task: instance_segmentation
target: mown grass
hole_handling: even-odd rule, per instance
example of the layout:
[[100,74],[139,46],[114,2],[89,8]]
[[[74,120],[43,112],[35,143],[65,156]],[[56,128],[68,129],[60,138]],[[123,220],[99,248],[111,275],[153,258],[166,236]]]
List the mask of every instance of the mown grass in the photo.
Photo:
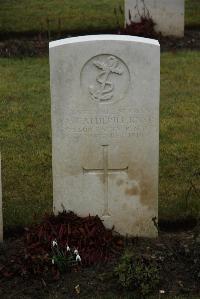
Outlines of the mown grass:
[[[31,223],[35,213],[38,220],[44,212],[51,211],[52,203],[51,142],[50,109],[49,80],[48,58],[27,58],[25,59],[0,59],[0,72],[2,76],[0,82],[0,135],[2,158],[4,217],[5,226],[24,225]],[[163,53],[161,59],[161,113],[160,136],[160,174],[159,209],[160,219],[179,219],[188,213],[195,216],[200,208],[200,203],[195,192],[191,192],[189,200],[189,209],[186,209],[185,200],[187,191],[190,186],[189,179],[198,167],[199,161],[200,140],[199,121],[200,110],[199,101],[199,69],[198,62],[200,58],[200,52],[179,52],[175,53]]]
[[[70,33],[75,32],[79,33],[83,32],[108,31],[116,30],[117,26],[116,18],[114,12],[114,8],[120,5],[123,9],[124,4],[124,0],[75,0],[77,1],[67,0],[10,0],[8,1],[1,1],[0,18],[0,32],[12,32],[16,33],[23,32],[47,32],[48,28],[50,31],[59,32],[61,31]],[[186,0],[185,21],[186,26],[193,27],[200,27],[200,0]],[[124,21],[122,15],[119,15],[119,21],[122,27]]]
[[188,210],[186,204],[186,197],[189,187],[191,186],[190,182],[191,178],[196,188],[200,188],[200,182],[198,177],[192,175],[196,172],[200,171],[200,160],[199,156],[200,148],[200,116],[199,94],[200,90],[198,81],[199,79],[199,67],[198,62],[200,58],[200,52],[181,52],[177,53],[166,53],[162,54],[161,65],[161,104],[160,127],[160,188],[159,192],[160,212],[160,218],[175,219],[183,217],[187,214],[196,215],[200,212],[200,201],[194,189],[192,191],[188,199]]
[[200,28],[200,1],[198,0],[186,0],[185,5],[185,26],[191,28]]
[[[47,31],[48,28],[53,31],[57,31],[78,32],[109,30],[116,29],[116,22],[114,12],[114,8],[120,4],[123,4],[123,0],[78,0],[74,1],[70,0],[30,0],[28,1],[24,0],[12,1],[5,1],[1,3],[0,18],[1,21],[0,26],[0,32],[27,32],[31,31],[40,32]],[[47,17],[50,21],[49,26],[48,24]],[[61,24],[59,26],[59,19],[61,20]]]
[[48,63],[47,59],[26,59],[22,60],[16,59],[1,59],[0,65],[0,73],[2,74],[0,88],[0,115],[1,125],[0,136],[3,154],[3,176],[4,210],[5,225],[19,225],[31,222],[34,214],[42,215],[45,211],[50,211],[52,204],[51,200],[52,194],[51,161],[51,139],[50,116],[49,82]]

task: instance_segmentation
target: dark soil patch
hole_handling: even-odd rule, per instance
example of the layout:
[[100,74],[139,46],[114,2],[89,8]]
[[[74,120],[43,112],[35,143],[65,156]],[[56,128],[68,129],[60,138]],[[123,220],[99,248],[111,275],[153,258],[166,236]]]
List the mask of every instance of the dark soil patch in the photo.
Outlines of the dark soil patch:
[[[26,57],[26,56],[30,57],[43,56],[48,54],[48,45],[49,41],[48,37],[44,35],[19,36],[15,36],[7,37],[2,38],[0,44],[0,57]],[[166,37],[158,36],[157,38],[161,45],[161,51],[173,51],[183,49],[200,50],[200,30],[186,30],[184,38]],[[64,33],[59,36],[55,36],[50,39],[54,40],[74,36],[80,35],[75,33],[71,35],[65,34]],[[100,34],[105,33],[109,34],[118,33],[116,32],[96,32],[96,34]]]
[[[7,239],[0,247],[0,297],[5,298],[102,298],[126,298],[127,295],[134,296],[133,292],[123,289],[118,283],[117,279],[114,275],[114,268],[118,263],[121,255],[127,250],[135,255],[139,255],[148,258],[158,265],[160,281],[158,289],[162,289],[168,294],[185,294],[190,296],[195,295],[200,295],[200,231],[197,225],[192,231],[173,233],[160,232],[158,239],[139,238],[125,239],[115,235],[112,231],[105,229],[98,217],[94,217],[80,218],[73,214],[61,214],[60,218],[52,217],[46,217],[42,223],[31,228],[25,230],[24,235],[18,238],[14,237]],[[80,253],[83,259],[83,264],[73,268],[66,273],[60,273],[60,275],[55,275],[55,266],[51,262],[51,247],[47,246],[47,238],[49,243],[56,234],[58,242],[62,245],[67,240],[70,244],[79,245]],[[89,263],[88,252],[96,258]],[[42,267],[37,267],[38,261],[42,262]],[[155,294],[158,294],[158,290],[155,290]]]
[[169,51],[186,49],[193,50],[200,50],[200,30],[187,30],[186,29],[184,38],[166,37],[160,37],[159,40],[161,47],[161,51]]
[[8,58],[12,58],[16,57],[20,58],[27,57],[37,57],[44,56],[48,54],[48,40],[45,38],[36,37],[33,39],[9,39],[1,42],[0,45],[0,57]]
[[188,217],[180,218],[173,221],[174,220],[168,220],[160,219],[159,222],[159,228],[161,231],[168,232],[179,232],[191,230],[196,226],[197,226],[197,222],[198,222],[196,218],[189,216]]

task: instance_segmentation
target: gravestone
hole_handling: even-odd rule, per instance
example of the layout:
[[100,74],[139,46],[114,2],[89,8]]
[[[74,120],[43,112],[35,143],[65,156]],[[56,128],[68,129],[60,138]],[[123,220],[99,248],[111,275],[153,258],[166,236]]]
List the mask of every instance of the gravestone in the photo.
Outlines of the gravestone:
[[1,171],[1,152],[0,155],[0,242],[4,241],[3,240],[3,219],[2,204],[2,186]]
[[160,32],[165,36],[171,36],[184,37],[184,0],[125,0],[125,24],[130,24],[129,16],[131,16],[131,20],[137,23],[140,22],[141,16],[145,16],[149,15],[153,20],[155,24],[155,31]]
[[157,217],[158,177],[159,138],[159,104],[160,48],[156,40],[128,36],[112,35],[97,35],[71,38],[50,42],[50,66],[52,110],[53,174],[53,194],[54,212],[58,213],[64,209],[73,211],[81,216],[98,215],[103,221],[106,227],[110,228],[114,225],[116,231],[124,235],[155,237],[157,232],[151,218]]

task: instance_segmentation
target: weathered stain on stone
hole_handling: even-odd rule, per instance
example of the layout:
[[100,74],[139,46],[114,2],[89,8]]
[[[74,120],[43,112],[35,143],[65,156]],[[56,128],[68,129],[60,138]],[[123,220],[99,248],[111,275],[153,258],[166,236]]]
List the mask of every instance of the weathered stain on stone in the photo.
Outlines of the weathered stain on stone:
[[117,180],[117,185],[120,186],[122,185],[124,181],[122,179],[118,179],[120,180]]
[[153,183],[151,179],[147,177],[144,177],[141,183],[141,199],[140,199],[142,204],[152,208],[154,202],[156,197],[156,192],[152,185]]
[[128,188],[125,190],[125,194],[131,196],[138,195],[139,191],[137,186],[132,186],[134,187]]
[[[134,171],[129,171],[128,174],[129,179],[138,183],[138,186],[136,186],[138,189],[138,193],[136,194],[140,194],[140,201],[141,205],[151,208],[154,204],[155,200],[155,198],[157,198],[156,190],[157,190],[155,185],[155,187],[153,186],[154,182],[154,180],[151,175],[146,173],[144,170],[146,169],[146,165],[140,165],[140,167],[137,167],[137,165],[131,165],[130,169],[134,169]],[[125,190],[125,194],[128,195],[137,195],[135,194],[134,194],[134,190],[128,190],[133,188],[128,188]]]

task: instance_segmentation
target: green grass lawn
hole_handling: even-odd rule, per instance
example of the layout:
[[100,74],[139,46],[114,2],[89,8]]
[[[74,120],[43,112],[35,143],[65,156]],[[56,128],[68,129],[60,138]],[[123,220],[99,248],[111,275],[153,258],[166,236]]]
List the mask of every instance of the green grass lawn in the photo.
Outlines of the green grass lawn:
[[50,211],[52,205],[51,150],[50,106],[49,89],[49,80],[48,63],[47,59],[27,59],[23,60],[5,59],[0,59],[0,73],[3,75],[0,81],[0,112],[1,126],[0,137],[3,154],[3,184],[5,220],[5,225],[13,225],[17,224],[30,223],[34,213],[40,215],[46,211]]
[[[59,31],[61,26],[61,30],[69,32],[76,31],[80,32],[98,30],[98,31],[105,30],[111,30],[116,28],[116,21],[114,13],[114,8],[120,4],[123,4],[123,0],[78,0],[74,1],[70,0],[17,0],[19,1],[12,0],[10,1],[2,1],[1,5],[0,16],[1,23],[0,24],[0,31],[10,32],[11,31],[15,32],[38,31],[47,31],[48,26],[47,21],[47,17],[50,21],[49,26],[52,31]],[[59,26],[59,17],[61,19],[61,23]]]
[[[58,0],[7,0],[1,1],[0,18],[0,32],[46,32],[48,27],[52,31],[80,32],[93,31],[115,30],[117,27],[116,18],[114,14],[114,8],[119,6],[123,7],[124,0]],[[200,0],[186,0],[185,25],[191,27],[200,27]],[[119,19],[122,26],[124,21],[122,14]],[[49,18],[49,26],[47,20]]]
[[200,1],[198,0],[185,0],[185,25],[190,28],[197,27],[195,28],[200,28]]
[[[199,156],[200,150],[200,114],[199,95],[200,91],[199,84],[199,66],[198,62],[200,58],[200,52],[180,52],[178,53],[164,53],[161,57],[161,103],[160,126],[160,188],[159,192],[160,208],[160,217],[171,219],[181,218],[185,213],[185,200],[187,192],[190,186],[189,182],[195,172],[200,171],[200,160]],[[197,214],[200,208],[200,203],[196,193],[192,192],[188,200],[189,204],[188,213],[193,215]],[[192,180],[198,189],[200,186],[200,181],[194,176]]]
[[[0,135],[2,158],[4,217],[5,226],[22,225],[30,223],[34,214],[37,220],[46,211],[51,211],[52,203],[51,142],[50,109],[49,80],[48,58],[27,58],[25,59],[0,59],[0,72],[2,76],[0,82],[0,114],[1,126]],[[161,57],[161,113],[160,136],[160,174],[159,209],[160,219],[179,219],[188,213],[196,216],[200,205],[195,192],[191,192],[189,200],[189,209],[186,210],[185,201],[186,193],[190,186],[189,179],[199,165],[200,138],[199,131],[200,124],[199,117],[200,113],[199,98],[199,66],[200,52],[178,52],[174,53],[164,53]]]

